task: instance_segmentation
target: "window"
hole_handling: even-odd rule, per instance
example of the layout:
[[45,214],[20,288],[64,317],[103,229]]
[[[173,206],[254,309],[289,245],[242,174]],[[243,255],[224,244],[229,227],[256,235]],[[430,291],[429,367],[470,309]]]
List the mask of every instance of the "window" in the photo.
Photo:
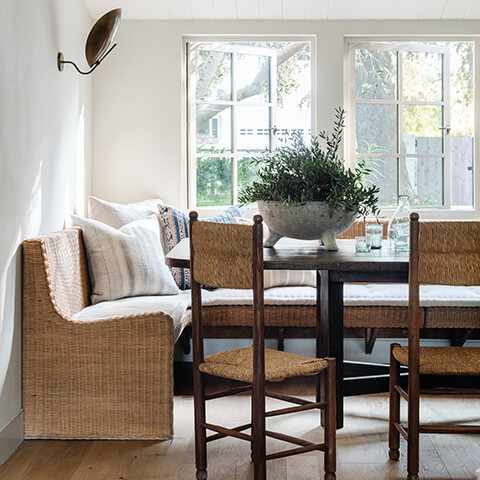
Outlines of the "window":
[[382,207],[395,207],[397,196],[403,194],[409,195],[412,206],[434,209],[472,209],[474,204],[474,119],[475,115],[474,98],[474,41],[426,42],[403,42],[351,42],[349,46],[349,60],[353,78],[348,87],[349,111],[354,113],[350,120],[350,150],[352,159],[365,161],[371,172],[367,180],[377,185],[380,189],[379,200]]
[[239,189],[255,177],[255,171],[251,163],[252,157],[288,141],[291,134],[296,131],[309,138],[311,131],[311,41],[223,42],[187,42],[188,162],[189,190],[189,207],[219,207],[236,203]]

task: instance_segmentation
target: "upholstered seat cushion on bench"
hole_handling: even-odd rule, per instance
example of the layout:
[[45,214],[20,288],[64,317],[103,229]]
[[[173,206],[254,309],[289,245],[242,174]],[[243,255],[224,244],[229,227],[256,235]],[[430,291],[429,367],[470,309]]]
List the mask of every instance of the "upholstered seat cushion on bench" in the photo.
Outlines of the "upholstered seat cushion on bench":
[[[402,328],[406,326],[406,312],[408,304],[408,284],[344,284],[345,327],[363,327],[393,327]],[[480,328],[480,287],[422,286],[420,304],[422,308],[422,326],[433,328]],[[173,319],[174,341],[178,340],[184,328],[191,323],[190,306],[190,291],[186,290],[176,295],[162,296],[143,296],[127,298],[90,305],[73,315],[72,319],[81,322],[89,322],[127,316],[158,312],[169,316]],[[266,325],[280,327],[313,327],[315,323],[316,289],[308,286],[292,286],[265,289]],[[251,290],[216,289],[202,291],[205,324],[211,326],[245,326],[250,325],[252,294]],[[445,324],[448,312],[449,323]]]
[[[408,307],[408,284],[344,284],[344,306],[395,306]],[[423,285],[420,290],[420,307],[480,307],[480,287],[447,286]],[[276,287],[265,290],[265,305],[316,305],[316,288],[306,286],[292,287]],[[202,295],[204,306],[235,305],[250,305],[252,301],[252,292],[248,290],[217,289],[210,291],[204,291]]]
[[[344,324],[346,328],[405,328],[407,324],[408,284],[344,284]],[[471,287],[421,286],[421,327],[436,328],[480,328],[480,287]],[[276,287],[265,290],[265,325],[269,327],[314,327],[316,323],[316,289],[308,286],[296,287]],[[206,327],[243,327],[251,325],[252,292],[248,290],[218,289],[210,291],[203,291],[203,320]],[[187,325],[190,321],[190,310],[186,310],[181,325]]]
[[174,337],[174,342],[177,341],[184,328],[189,321],[188,317],[184,315],[186,310],[190,304],[190,291],[183,291],[177,295],[157,296],[145,296],[131,297],[110,301],[101,302],[97,304],[88,306],[72,316],[72,320],[83,322],[91,322],[106,319],[112,319],[121,317],[151,313],[161,313],[169,316],[173,319]]

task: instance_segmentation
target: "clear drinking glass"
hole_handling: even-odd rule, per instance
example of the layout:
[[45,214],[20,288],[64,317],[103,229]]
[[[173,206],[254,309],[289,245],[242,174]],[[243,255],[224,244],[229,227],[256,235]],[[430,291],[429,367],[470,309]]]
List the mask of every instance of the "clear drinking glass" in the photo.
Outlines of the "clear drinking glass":
[[383,224],[377,223],[369,223],[365,225],[366,237],[371,239],[371,249],[379,249],[382,247],[383,231]]
[[371,240],[372,239],[366,236],[356,236],[355,239],[355,249],[357,253],[367,253],[371,251],[371,247],[372,245]]

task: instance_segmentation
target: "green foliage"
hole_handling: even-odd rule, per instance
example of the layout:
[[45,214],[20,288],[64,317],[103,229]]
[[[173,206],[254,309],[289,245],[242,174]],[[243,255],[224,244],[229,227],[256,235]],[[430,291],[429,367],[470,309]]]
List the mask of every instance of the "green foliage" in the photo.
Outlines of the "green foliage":
[[246,204],[261,200],[280,201],[286,204],[299,204],[309,201],[324,201],[333,209],[340,209],[361,215],[377,214],[378,189],[375,185],[365,186],[364,178],[371,173],[364,162],[359,162],[355,170],[346,169],[338,154],[338,149],[342,140],[345,114],[343,109],[337,108],[333,132],[330,136],[324,131],[311,138],[311,145],[305,145],[300,135],[292,134],[292,145],[276,149],[252,160],[258,169],[257,179],[242,189],[239,195],[240,204]]
[[215,156],[210,157],[201,157],[197,158],[197,206],[207,206],[230,205],[232,202],[232,186],[231,159],[227,157]]
[[[209,156],[197,157],[196,164],[196,180],[197,206],[224,206],[232,204],[232,162],[226,149],[217,147],[213,145],[201,144],[197,146],[197,154],[209,154]],[[251,163],[251,157],[247,156],[237,159],[237,182],[240,187],[247,184],[256,178],[256,172]]]

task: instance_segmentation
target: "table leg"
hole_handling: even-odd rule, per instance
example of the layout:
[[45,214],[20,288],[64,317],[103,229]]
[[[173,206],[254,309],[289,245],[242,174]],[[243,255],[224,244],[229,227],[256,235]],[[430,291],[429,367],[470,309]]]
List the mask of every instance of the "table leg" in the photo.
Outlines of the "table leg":
[[343,342],[344,338],[343,317],[343,282],[334,282],[330,280],[329,271],[317,271],[317,339],[316,350],[317,356],[322,357],[328,356],[336,358],[336,383],[337,413],[337,429],[342,428],[344,421],[344,389],[343,380],[344,372],[343,367],[344,357],[344,346]]

